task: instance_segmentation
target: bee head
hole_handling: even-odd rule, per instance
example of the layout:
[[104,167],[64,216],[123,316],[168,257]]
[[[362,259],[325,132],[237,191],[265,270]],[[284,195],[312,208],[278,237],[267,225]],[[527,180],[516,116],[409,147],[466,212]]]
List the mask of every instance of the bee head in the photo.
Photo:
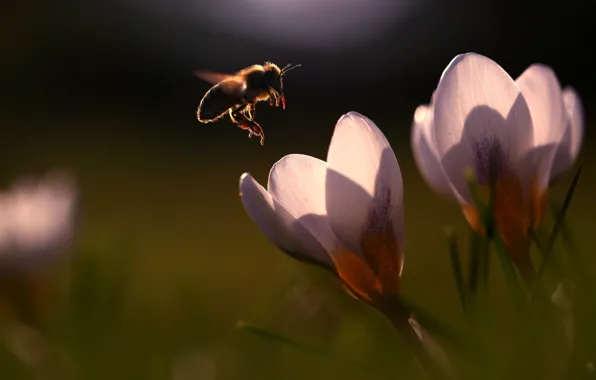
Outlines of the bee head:
[[267,63],[264,66],[264,73],[265,79],[270,89],[276,92],[281,102],[281,106],[285,109],[285,97],[283,89],[283,77],[288,71],[292,69],[301,66],[299,65],[293,65],[289,64],[280,69],[278,66],[272,63]]
[[281,71],[277,65],[270,63],[264,67],[264,78],[267,85],[277,92],[282,92],[283,86],[281,79]]

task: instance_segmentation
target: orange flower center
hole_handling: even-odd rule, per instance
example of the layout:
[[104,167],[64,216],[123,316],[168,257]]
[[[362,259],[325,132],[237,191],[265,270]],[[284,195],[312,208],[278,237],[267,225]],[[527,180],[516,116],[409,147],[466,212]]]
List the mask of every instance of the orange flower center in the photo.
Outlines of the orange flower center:
[[401,256],[394,233],[384,234],[366,233],[361,241],[361,249],[363,258],[344,247],[337,248],[331,255],[334,261],[338,274],[350,292],[363,301],[373,304],[381,297],[397,295],[401,268]]
[[[528,198],[525,197],[521,182],[515,174],[509,172],[501,174],[493,184],[493,207],[492,212],[496,228],[509,254],[526,281],[532,281],[533,271],[529,255],[530,239],[528,232],[529,228],[536,228],[541,220],[547,193],[539,191],[535,180],[532,180]],[[476,209],[470,205],[463,205],[462,210],[467,220],[476,231],[484,235],[484,228]]]

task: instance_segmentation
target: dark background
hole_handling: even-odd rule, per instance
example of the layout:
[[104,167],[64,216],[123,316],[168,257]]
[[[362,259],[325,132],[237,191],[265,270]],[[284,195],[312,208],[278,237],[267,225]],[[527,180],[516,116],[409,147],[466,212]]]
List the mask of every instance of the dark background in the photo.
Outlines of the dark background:
[[[302,63],[302,67],[287,78],[288,111],[283,114],[261,105],[260,117],[272,145],[286,144],[317,132],[322,133],[313,142],[322,142],[329,136],[337,116],[352,109],[368,115],[374,120],[395,113],[399,119],[383,127],[388,133],[409,132],[409,120],[416,106],[428,101],[442,71],[456,54],[473,51],[486,55],[500,64],[515,78],[531,63],[541,62],[553,67],[563,85],[571,84],[578,90],[586,104],[592,103],[595,76],[591,57],[594,49],[589,37],[593,22],[587,3],[568,1],[551,3],[518,1],[412,1],[395,12],[388,1],[370,1],[368,20],[336,38],[316,44],[310,40],[300,43],[300,34],[284,39],[283,29],[269,30],[259,24],[270,25],[271,14],[250,10],[250,1],[228,0],[229,7],[215,13],[211,10],[216,2],[180,0],[160,3],[155,0],[140,3],[128,0],[53,2],[32,1],[15,3],[4,13],[2,31],[2,91],[10,102],[3,102],[8,109],[20,105],[28,115],[42,112],[71,113],[81,111],[103,114],[118,110],[133,113],[139,122],[124,129],[140,137],[179,138],[196,142],[197,151],[209,146],[238,146],[260,155],[267,149],[245,140],[225,120],[212,126],[194,125],[195,108],[208,87],[189,72],[196,69],[232,72],[249,65],[269,60],[279,64]],[[302,18],[323,26],[342,16],[336,2],[333,8],[312,7],[314,11]],[[384,29],[365,41],[358,41],[357,36],[366,34],[366,26],[384,22],[388,11],[401,14],[388,22]],[[289,128],[284,125],[295,119],[304,120],[299,127]],[[163,121],[150,127],[145,120]],[[344,42],[348,39],[356,39],[352,45]]]
[[[248,170],[264,185],[271,165],[287,153],[305,153],[324,159],[336,120],[347,111],[357,111],[373,119],[387,136],[396,153],[404,176],[406,258],[403,277],[404,293],[448,321],[461,322],[444,241],[443,227],[451,223],[461,233],[466,226],[457,205],[436,195],[417,173],[410,149],[410,129],[415,107],[428,102],[444,68],[457,53],[476,52],[492,58],[515,78],[532,63],[541,62],[554,68],[562,85],[575,86],[585,104],[587,140],[583,148],[588,160],[568,217],[583,253],[596,254],[593,224],[594,161],[591,146],[596,75],[593,64],[594,42],[589,38],[595,22],[586,2],[466,1],[414,0],[396,11],[397,0],[350,0],[359,11],[337,7],[337,0],[324,7],[312,0],[303,0],[318,11],[305,9],[279,14],[279,23],[271,14],[247,5],[267,0],[228,0],[229,9],[215,6],[224,0],[133,1],[125,0],[55,1],[27,0],[3,6],[0,16],[0,182],[3,189],[19,177],[59,167],[71,169],[78,179],[82,192],[81,223],[76,246],[117,262],[125,255],[115,248],[124,239],[134,260],[126,275],[129,285],[125,310],[117,308],[111,299],[81,304],[102,316],[102,327],[93,326],[81,334],[82,342],[101,340],[104,345],[86,344],[89,371],[84,378],[172,378],[145,375],[173,365],[170,358],[191,349],[201,352],[202,373],[215,364],[219,379],[276,378],[291,379],[339,377],[346,379],[370,378],[364,370],[295,351],[239,332],[233,326],[240,319],[321,343],[390,371],[414,370],[396,333],[374,310],[351,301],[326,274],[284,256],[262,236],[243,211],[238,195],[238,178]],[[285,78],[287,109],[283,111],[259,104],[257,118],[265,130],[266,142],[263,147],[226,119],[205,126],[196,120],[196,107],[209,86],[190,73],[197,69],[230,72],[268,60],[279,64],[302,63]],[[346,15],[353,17],[344,30],[324,29]],[[560,202],[570,178],[553,189],[552,198]],[[494,282],[505,290],[502,274],[495,270]],[[130,324],[115,323],[113,316],[127,316]],[[369,30],[389,20],[382,30],[370,35]],[[308,38],[289,31],[301,28]],[[314,302],[314,315],[305,311]],[[509,336],[504,322],[502,338]]]

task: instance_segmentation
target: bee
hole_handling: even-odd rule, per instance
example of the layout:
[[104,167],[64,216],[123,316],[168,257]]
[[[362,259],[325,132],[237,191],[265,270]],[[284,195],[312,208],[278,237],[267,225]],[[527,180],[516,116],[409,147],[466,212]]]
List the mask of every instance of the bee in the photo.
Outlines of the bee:
[[260,125],[255,121],[256,103],[263,101],[269,101],[269,105],[285,109],[286,103],[283,87],[283,77],[289,71],[302,65],[293,65],[289,64],[280,69],[275,63],[266,62],[262,65],[252,65],[233,74],[226,74],[203,71],[195,71],[194,74],[198,77],[213,85],[201,99],[197,112],[197,119],[202,123],[210,123],[218,120],[228,114],[232,122],[243,130],[248,130],[250,139],[253,135],[260,137],[260,143],[264,146],[264,132]]

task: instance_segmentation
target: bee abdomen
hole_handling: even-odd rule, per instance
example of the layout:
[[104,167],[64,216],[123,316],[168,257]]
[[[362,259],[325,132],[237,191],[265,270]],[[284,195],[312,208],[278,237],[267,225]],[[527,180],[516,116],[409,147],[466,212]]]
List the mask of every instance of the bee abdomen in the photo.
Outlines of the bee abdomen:
[[213,86],[205,95],[201,101],[197,110],[197,119],[201,122],[206,123],[214,121],[224,116],[229,109],[239,104],[239,102],[236,96],[231,96],[225,92],[220,86]]

